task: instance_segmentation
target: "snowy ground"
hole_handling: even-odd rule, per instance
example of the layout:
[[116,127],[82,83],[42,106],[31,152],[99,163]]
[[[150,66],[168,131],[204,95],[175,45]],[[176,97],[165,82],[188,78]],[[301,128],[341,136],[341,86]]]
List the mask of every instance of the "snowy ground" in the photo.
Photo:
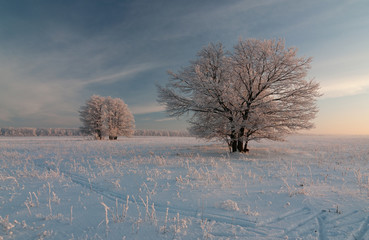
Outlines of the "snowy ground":
[[161,137],[145,137],[123,138],[116,141],[92,141],[81,138],[49,137],[28,138],[24,137],[0,138],[0,239],[322,239],[369,239],[369,137],[294,136],[281,143],[270,142],[252,143],[249,154],[228,154],[225,145],[200,141],[193,138]]

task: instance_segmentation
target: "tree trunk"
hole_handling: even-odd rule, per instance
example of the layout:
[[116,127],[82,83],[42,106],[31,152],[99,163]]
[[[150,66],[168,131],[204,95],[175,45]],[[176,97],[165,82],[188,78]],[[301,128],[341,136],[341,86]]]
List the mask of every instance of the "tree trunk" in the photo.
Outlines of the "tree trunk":
[[249,151],[248,147],[247,149],[248,144],[248,140],[245,140],[244,150],[243,148],[244,152],[248,153]]
[[232,140],[231,143],[232,148],[232,152],[236,152],[237,150],[237,141],[236,140]]
[[232,151],[232,152],[236,152],[237,150],[238,141],[236,139],[236,133],[233,129],[232,132],[230,136],[230,144]]
[[249,149],[247,149],[248,141],[249,140],[244,140],[239,138],[245,135],[245,128],[241,128],[238,134],[236,134],[235,130],[230,136],[230,140],[229,145],[232,153],[233,152],[249,152]]
[[241,138],[244,136],[245,128],[242,127],[239,132],[238,148],[239,153],[240,152],[244,152],[244,147],[243,140]]
[[100,140],[104,139],[103,138],[101,131],[98,130],[97,133],[97,138]]
[[239,152],[243,152],[244,150],[243,145],[243,141],[242,140],[238,140],[237,143],[238,147],[237,145],[237,149]]

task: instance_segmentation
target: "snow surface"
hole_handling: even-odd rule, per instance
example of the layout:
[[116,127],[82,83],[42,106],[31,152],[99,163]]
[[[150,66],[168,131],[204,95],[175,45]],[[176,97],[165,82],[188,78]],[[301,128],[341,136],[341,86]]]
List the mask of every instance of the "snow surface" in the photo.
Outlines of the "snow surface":
[[369,137],[292,136],[285,142],[263,142],[250,144],[250,154],[229,154],[227,148],[220,143],[200,141],[193,138],[169,137],[143,137],[123,138],[116,141],[93,141],[79,137],[0,137],[0,239],[322,239],[369,239]]

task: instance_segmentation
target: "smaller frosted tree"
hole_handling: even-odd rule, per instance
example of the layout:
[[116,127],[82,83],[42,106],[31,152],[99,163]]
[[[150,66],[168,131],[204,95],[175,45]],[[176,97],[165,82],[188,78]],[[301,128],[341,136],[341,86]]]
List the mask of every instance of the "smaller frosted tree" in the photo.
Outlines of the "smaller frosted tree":
[[81,131],[86,134],[94,135],[96,139],[102,140],[106,134],[105,117],[104,104],[105,98],[97,95],[93,95],[86,101],[86,105],[82,106],[79,112],[81,121],[83,125],[81,128]]
[[118,136],[131,136],[134,131],[134,118],[128,107],[122,99],[116,98],[107,97],[105,100],[106,112],[106,124],[108,132],[109,138],[111,140],[116,140]]
[[102,140],[105,136],[109,136],[109,139],[112,140],[117,139],[118,136],[131,136],[134,131],[134,118],[127,105],[121,99],[108,97],[107,98],[95,95],[93,95],[86,101],[86,105],[82,106],[80,112],[80,119],[83,123],[83,127],[81,127],[82,133],[94,135],[96,139]]

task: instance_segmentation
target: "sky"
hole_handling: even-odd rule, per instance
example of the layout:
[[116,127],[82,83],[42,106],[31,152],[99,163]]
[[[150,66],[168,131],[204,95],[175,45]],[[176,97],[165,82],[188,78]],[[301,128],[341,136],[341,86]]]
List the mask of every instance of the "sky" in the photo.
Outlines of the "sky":
[[307,1],[285,0],[202,0],[166,0],[105,1],[81,0],[14,0],[0,2],[0,127],[56,127],[75,128],[81,126],[78,110],[92,94],[122,98],[134,114],[137,129],[186,129],[188,125],[185,119],[171,119],[165,112],[164,107],[158,104],[156,84],[164,85],[168,80],[167,70],[176,72],[196,58],[196,53],[211,42],[222,42],[228,51],[241,39],[284,39],[287,47],[298,47],[298,56],[313,57],[312,67],[308,77],[320,83],[322,96],[317,103],[320,110],[315,122],[316,128],[308,132],[315,134],[369,134],[369,0],[313,0]]

